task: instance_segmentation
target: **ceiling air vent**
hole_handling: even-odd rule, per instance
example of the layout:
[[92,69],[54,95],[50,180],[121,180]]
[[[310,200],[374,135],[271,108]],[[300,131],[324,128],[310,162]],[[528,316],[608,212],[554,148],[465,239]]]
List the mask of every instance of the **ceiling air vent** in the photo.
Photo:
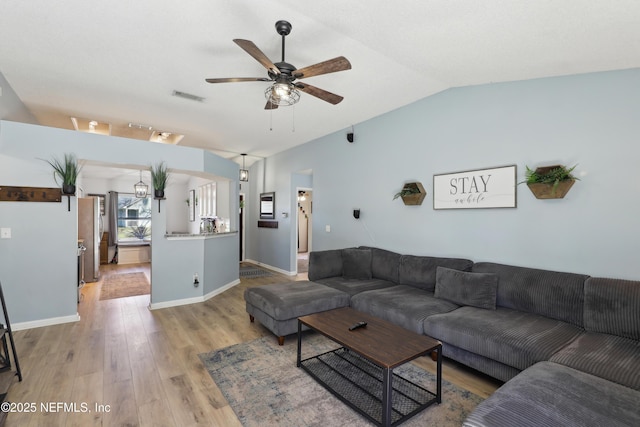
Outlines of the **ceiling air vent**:
[[193,101],[200,102],[204,102],[205,98],[195,95],[175,90],[174,90],[172,95],[178,97],[179,97]]

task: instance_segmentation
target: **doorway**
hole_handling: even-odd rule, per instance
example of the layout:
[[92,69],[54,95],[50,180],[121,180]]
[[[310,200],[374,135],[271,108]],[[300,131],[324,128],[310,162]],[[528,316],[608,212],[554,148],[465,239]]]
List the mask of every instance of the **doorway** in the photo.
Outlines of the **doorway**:
[[297,191],[297,242],[297,273],[303,273],[308,272],[308,260],[312,245],[313,193],[311,188],[298,188]]
[[245,254],[244,250],[245,246],[244,230],[245,226],[245,217],[244,213],[245,209],[245,195],[242,193],[240,193],[239,198],[239,219],[238,223],[239,239],[239,261],[241,262],[245,259]]

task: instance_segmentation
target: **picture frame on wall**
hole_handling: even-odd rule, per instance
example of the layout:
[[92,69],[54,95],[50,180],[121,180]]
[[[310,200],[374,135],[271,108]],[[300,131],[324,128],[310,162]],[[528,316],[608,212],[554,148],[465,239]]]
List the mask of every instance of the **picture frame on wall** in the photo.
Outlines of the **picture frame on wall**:
[[515,164],[506,166],[434,175],[433,180],[433,209],[437,210],[444,209],[472,209],[495,208],[516,208],[517,169]]
[[195,208],[196,210],[195,201],[195,190],[193,189],[189,191],[188,203],[189,215],[189,221],[191,222],[195,221]]
[[268,192],[266,193],[260,193],[260,219],[275,219],[275,192]]

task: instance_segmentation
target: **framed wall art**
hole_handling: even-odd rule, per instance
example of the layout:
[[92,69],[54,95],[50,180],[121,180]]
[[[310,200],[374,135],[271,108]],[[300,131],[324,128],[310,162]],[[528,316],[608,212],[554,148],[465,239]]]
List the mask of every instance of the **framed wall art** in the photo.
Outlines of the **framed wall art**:
[[269,192],[267,193],[260,193],[260,219],[275,219],[275,192]]
[[507,166],[435,175],[433,179],[433,209],[468,209],[491,208],[516,208],[516,190],[517,184],[516,165]]

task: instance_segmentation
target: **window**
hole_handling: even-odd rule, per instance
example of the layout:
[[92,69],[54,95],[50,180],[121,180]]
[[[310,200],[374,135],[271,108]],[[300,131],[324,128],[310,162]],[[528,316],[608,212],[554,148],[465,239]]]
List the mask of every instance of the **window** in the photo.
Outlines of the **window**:
[[118,243],[125,243],[148,242],[151,238],[151,197],[141,198],[137,198],[132,194],[118,193],[118,219],[117,223],[118,229]]
[[198,198],[199,216],[202,218],[212,218],[216,216],[216,182],[210,182],[210,183],[203,185],[198,188]]

